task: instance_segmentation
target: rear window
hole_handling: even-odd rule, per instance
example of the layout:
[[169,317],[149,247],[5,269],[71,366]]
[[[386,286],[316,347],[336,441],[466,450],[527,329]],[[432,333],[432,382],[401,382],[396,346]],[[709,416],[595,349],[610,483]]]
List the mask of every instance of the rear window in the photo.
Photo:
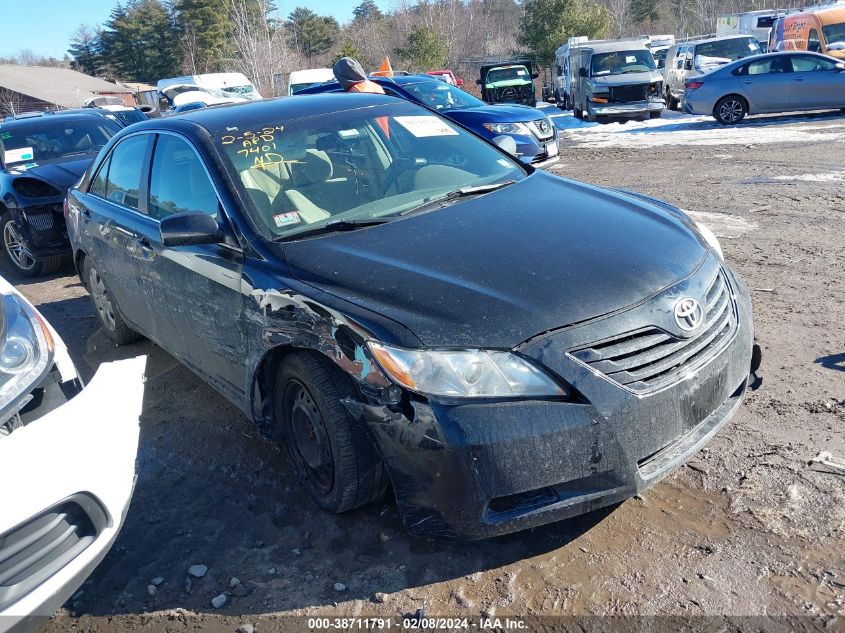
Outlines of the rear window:
[[0,155],[6,165],[21,163],[42,162],[74,156],[81,156],[97,153],[119,129],[116,124],[103,117],[86,115],[70,118],[51,115],[44,115],[25,122],[16,122],[0,126]]

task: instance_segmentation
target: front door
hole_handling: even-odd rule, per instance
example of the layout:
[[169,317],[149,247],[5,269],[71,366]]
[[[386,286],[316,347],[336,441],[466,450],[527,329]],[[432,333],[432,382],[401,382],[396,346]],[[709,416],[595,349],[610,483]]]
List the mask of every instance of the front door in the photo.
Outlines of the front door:
[[[242,306],[241,283],[243,254],[230,229],[206,164],[190,142],[175,134],[159,133],[154,147],[149,182],[148,221],[144,236],[150,252],[150,272],[142,282],[154,300],[152,306],[156,336],[167,350],[189,365],[235,402],[242,402],[245,382],[245,350],[241,324]],[[161,242],[160,221],[169,215],[187,211],[204,212],[216,218],[224,233],[230,236],[227,243],[219,244],[165,247]]]
[[790,94],[791,104],[795,109],[809,109],[830,107],[839,108],[845,107],[845,72],[841,72],[836,69],[836,61],[819,56],[795,54],[790,56],[794,72]]

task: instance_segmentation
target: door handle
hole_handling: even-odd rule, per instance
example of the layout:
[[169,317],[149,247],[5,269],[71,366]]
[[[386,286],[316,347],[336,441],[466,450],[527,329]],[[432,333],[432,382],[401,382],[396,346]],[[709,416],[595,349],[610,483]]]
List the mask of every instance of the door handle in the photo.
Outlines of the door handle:
[[803,82],[805,79],[802,77],[797,77],[793,79],[795,80],[793,81],[799,82]]

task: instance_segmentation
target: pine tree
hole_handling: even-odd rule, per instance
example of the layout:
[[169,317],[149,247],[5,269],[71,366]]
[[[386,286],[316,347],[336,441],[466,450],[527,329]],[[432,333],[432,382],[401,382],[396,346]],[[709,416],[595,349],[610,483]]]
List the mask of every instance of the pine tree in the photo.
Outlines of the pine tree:
[[100,71],[102,66],[101,49],[101,43],[98,33],[88,25],[82,24],[71,34],[70,45],[68,52],[72,59],[72,65],[79,71],[96,77]]
[[303,7],[297,7],[288,17],[287,27],[291,31],[295,45],[310,61],[314,57],[329,50],[333,44],[339,32],[339,25],[333,17],[327,16],[320,16],[310,9]]

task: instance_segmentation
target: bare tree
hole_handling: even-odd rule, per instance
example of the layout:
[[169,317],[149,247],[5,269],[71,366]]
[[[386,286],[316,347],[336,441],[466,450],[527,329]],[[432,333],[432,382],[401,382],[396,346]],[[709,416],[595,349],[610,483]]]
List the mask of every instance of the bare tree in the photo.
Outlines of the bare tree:
[[233,49],[237,52],[230,64],[237,70],[242,72],[254,82],[259,92],[266,96],[270,96],[280,92],[281,88],[273,78],[289,72],[301,61],[286,40],[286,34],[284,28],[274,28],[272,23],[268,18],[273,7],[270,0],[227,0],[226,5],[229,16]]
[[0,88],[0,112],[4,115],[16,115],[25,109],[26,101],[20,93],[11,90],[7,88]]

